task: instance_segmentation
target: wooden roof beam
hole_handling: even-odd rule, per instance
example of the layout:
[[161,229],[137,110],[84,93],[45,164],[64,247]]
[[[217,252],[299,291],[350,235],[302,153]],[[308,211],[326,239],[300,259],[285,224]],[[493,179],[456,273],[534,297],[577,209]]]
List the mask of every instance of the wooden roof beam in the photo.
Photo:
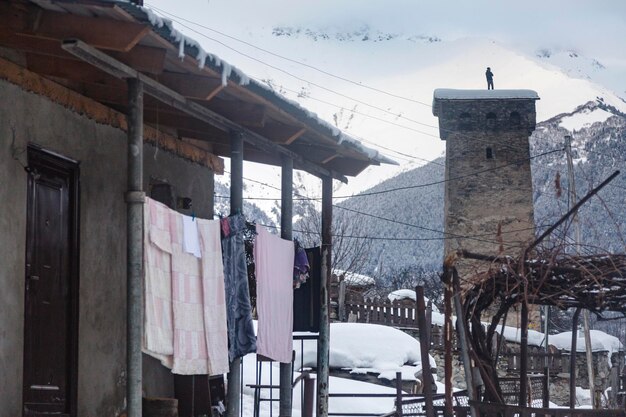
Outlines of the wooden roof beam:
[[[76,61],[76,58],[62,49],[60,40],[28,35],[19,34],[5,28],[0,28],[0,45],[12,49],[18,50],[23,52],[61,58]],[[160,74],[163,70],[165,60],[166,50],[162,48],[156,48],[139,45],[137,45],[127,52],[120,52],[112,51],[111,55],[120,61],[142,72],[153,74]]]
[[144,75],[80,40],[68,40],[63,42],[63,48],[70,53],[106,72],[116,77],[124,79],[137,78],[144,84],[144,92],[175,108],[216,127],[224,131],[237,131],[242,133],[245,141],[265,152],[272,154],[281,154],[293,159],[295,165],[311,174],[322,177],[332,177],[347,183],[347,178],[338,172],[326,169],[306,159],[302,156],[232,121],[205,107],[191,101],[175,91]]
[[130,51],[151,29],[148,25],[132,22],[127,22],[101,17],[90,17],[73,15],[48,11],[40,11],[32,26],[24,31],[24,35],[31,35],[60,40],[68,38],[79,38],[96,48],[126,52]]
[[258,104],[241,101],[229,101],[217,98],[206,104],[206,107],[226,117],[236,123],[249,127],[261,127],[265,126],[267,113],[265,106]]
[[170,72],[164,72],[155,78],[159,82],[184,96],[184,97],[208,101],[215,97],[224,87],[221,82],[222,79],[203,76],[188,74],[182,74]]
[[301,126],[288,125],[277,122],[269,124],[254,130],[265,137],[271,138],[275,142],[283,145],[287,145],[291,144],[305,133],[307,129]]
[[40,55],[31,53],[26,53],[26,66],[31,71],[45,76],[71,80],[95,84],[107,84],[111,78],[109,75],[81,61],[64,59],[51,56]]

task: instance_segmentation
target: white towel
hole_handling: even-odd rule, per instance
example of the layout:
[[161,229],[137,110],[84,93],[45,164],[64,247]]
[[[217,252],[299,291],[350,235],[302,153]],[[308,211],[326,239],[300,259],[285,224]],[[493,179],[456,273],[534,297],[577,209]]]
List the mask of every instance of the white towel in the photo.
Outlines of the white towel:
[[185,252],[193,255],[197,258],[201,258],[201,254],[198,231],[198,223],[195,218],[189,217],[191,216],[182,215],[183,221],[183,249]]

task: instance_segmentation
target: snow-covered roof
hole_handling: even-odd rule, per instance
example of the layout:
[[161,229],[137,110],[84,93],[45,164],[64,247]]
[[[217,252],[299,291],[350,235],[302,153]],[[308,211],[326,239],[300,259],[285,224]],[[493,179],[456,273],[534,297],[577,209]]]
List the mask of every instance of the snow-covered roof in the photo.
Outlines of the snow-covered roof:
[[540,99],[536,91],[527,89],[488,90],[484,89],[455,89],[439,88],[434,90],[434,100],[470,100],[485,99],[489,100],[500,99],[525,99],[538,100]]
[[[391,301],[410,299],[411,300],[416,301],[416,294],[415,290],[409,289],[399,289],[392,292],[388,294],[388,299]],[[432,312],[435,313],[440,313],[440,312],[436,305],[432,303]],[[428,304],[429,300],[427,297],[424,297],[425,304]]]
[[342,270],[336,268],[333,272],[339,277],[343,276],[344,281],[348,284],[353,285],[372,285],[375,283],[375,279],[372,277],[364,275]]

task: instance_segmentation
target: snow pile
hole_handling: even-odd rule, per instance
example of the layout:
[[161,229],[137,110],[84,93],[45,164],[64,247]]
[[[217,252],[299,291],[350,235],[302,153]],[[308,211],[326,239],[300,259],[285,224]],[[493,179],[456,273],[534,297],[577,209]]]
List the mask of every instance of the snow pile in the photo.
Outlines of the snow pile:
[[[509,326],[505,326],[504,330],[503,335],[506,340],[510,342],[521,343],[521,329],[515,327]],[[533,330],[528,330],[528,345],[535,346],[543,346],[545,337],[545,334],[541,332]],[[501,327],[499,325],[496,332],[500,333]]]
[[[609,353],[609,360],[613,353],[624,351],[624,347],[617,337],[610,335],[598,330],[590,330],[591,345],[593,352],[601,352],[605,351]],[[549,336],[549,344],[554,346],[558,349],[566,351],[571,351],[571,346],[572,332],[570,331]],[[580,331],[577,334],[576,352],[586,352],[586,347],[584,333]]]
[[[410,299],[411,300],[416,301],[416,294],[415,290],[409,289],[399,289],[392,292],[388,294],[388,299],[391,301]],[[439,313],[440,311],[435,304],[432,304],[432,313]],[[424,297],[425,304],[427,305],[429,301],[429,298]]]
[[595,108],[591,109],[587,109],[573,115],[562,118],[559,126],[571,132],[579,130],[585,127],[589,127],[595,123],[602,123],[612,116],[613,114],[600,108]]
[[[348,369],[355,373],[373,373],[385,378],[395,379],[395,372],[403,372],[403,379],[414,380],[415,373],[421,370],[420,344],[417,340],[405,333],[392,327],[372,324],[358,323],[331,323],[330,328],[330,368]],[[317,361],[316,341],[305,341],[303,358],[299,357],[298,351],[295,362],[299,367],[302,362],[305,367],[316,367]],[[436,361],[429,355],[430,367],[436,367]]]

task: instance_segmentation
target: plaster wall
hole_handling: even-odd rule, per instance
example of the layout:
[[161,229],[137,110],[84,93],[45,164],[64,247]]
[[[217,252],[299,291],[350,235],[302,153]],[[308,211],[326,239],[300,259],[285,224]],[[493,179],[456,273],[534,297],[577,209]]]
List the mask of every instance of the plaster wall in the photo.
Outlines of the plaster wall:
[[[25,240],[26,232],[26,198],[27,176],[23,168],[26,162],[26,148],[29,142],[80,162],[80,255],[78,413],[81,417],[118,416],[125,409],[126,267],[126,205],[124,201],[126,186],[126,133],[120,129],[97,123],[85,116],[69,110],[45,97],[24,91],[19,86],[0,80],[0,151],[0,253],[2,267],[0,271],[0,391],[0,409],[4,416],[21,416],[23,341]],[[180,195],[192,198],[196,215],[210,218],[212,214],[213,176],[208,169],[145,144],[144,180],[147,186],[152,176],[168,181]],[[155,361],[147,361],[145,389],[148,395],[173,395],[172,376]]]

